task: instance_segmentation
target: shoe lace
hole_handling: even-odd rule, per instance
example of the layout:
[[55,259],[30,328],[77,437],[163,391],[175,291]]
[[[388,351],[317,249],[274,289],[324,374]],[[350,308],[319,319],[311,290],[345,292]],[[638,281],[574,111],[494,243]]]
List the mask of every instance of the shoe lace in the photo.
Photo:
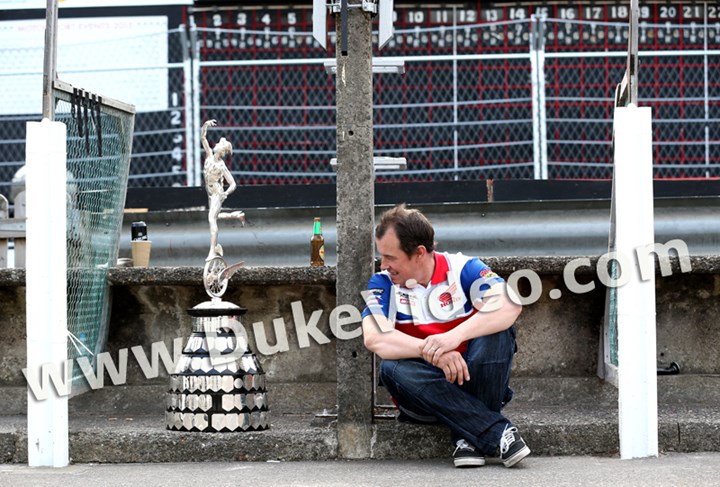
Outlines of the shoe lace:
[[460,450],[466,450],[475,451],[475,448],[471,445],[464,439],[461,439],[456,442],[456,448],[453,454],[457,453]]
[[502,454],[506,453],[511,445],[515,440],[515,434],[518,431],[516,427],[511,427],[507,426],[503,432],[500,442],[500,449]]

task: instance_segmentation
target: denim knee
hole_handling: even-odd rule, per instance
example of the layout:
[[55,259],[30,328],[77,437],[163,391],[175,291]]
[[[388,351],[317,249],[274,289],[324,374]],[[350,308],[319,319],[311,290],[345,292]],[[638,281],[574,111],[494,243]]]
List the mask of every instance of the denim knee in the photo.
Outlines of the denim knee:
[[382,359],[379,370],[379,381],[381,385],[385,385],[387,387],[388,384],[394,383],[393,376],[394,378],[394,371],[398,364],[398,360],[388,360]]
[[513,326],[507,330],[491,335],[478,337],[469,341],[467,350],[464,355],[469,366],[492,363],[511,363],[516,350],[515,333]]

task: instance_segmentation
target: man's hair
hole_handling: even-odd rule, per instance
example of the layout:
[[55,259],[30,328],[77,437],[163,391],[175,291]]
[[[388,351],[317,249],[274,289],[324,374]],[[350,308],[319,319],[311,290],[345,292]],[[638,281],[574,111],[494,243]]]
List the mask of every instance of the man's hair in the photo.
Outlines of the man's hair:
[[405,204],[403,203],[383,213],[380,223],[376,226],[375,233],[376,240],[382,238],[390,228],[393,228],[400,242],[401,249],[409,256],[413,254],[419,245],[423,245],[431,253],[434,249],[434,230],[430,222],[419,210],[406,208]]

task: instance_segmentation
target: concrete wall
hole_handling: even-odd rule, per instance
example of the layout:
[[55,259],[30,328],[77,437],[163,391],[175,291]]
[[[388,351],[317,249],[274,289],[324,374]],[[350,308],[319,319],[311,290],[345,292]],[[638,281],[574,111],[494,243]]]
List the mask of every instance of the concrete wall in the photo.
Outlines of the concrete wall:
[[[261,322],[271,345],[275,343],[272,319],[283,318],[290,351],[260,357],[270,381],[277,383],[330,383],[336,380],[335,338],[329,330],[328,317],[335,304],[335,268],[243,268],[231,280],[225,299],[249,309],[242,320],[249,332],[251,347],[257,351],[251,324]],[[541,276],[543,293],[537,303],[526,306],[517,324],[519,350],[514,363],[514,377],[593,377],[596,371],[599,338],[603,319],[605,290],[597,280],[595,291],[580,295],[573,295],[562,283],[562,269],[569,258],[490,258],[485,260],[505,278],[517,269],[532,269]],[[114,356],[119,349],[142,345],[147,353],[152,342],[163,341],[170,347],[174,338],[189,336],[191,321],[185,310],[208,299],[201,285],[201,268],[112,268],[109,278],[113,292],[113,304],[107,348]],[[684,374],[720,374],[720,321],[720,257],[693,258],[693,271],[682,275],[677,268],[672,276],[657,278],[657,348],[659,366],[678,361]],[[20,270],[0,270],[0,386],[24,386],[22,372],[26,358],[24,272]],[[308,349],[299,347],[291,303],[302,302],[305,320],[309,321],[314,310],[322,310],[317,327],[331,342],[319,346],[311,337]],[[147,381],[131,357],[128,369],[128,384],[164,383],[164,377]],[[586,267],[577,279],[584,283],[593,279],[592,269]],[[559,300],[549,299],[548,291],[559,288],[563,294]],[[521,294],[528,295],[522,285]]]
[[[290,303],[301,301],[307,321],[314,310],[324,310],[317,326],[325,336],[332,337],[328,323],[328,311],[334,307],[334,289],[325,285],[301,284],[287,284],[268,287],[262,286],[242,285],[229,290],[224,300],[249,308],[241,320],[248,332],[251,350],[258,352],[253,329],[263,327],[270,346],[278,343],[272,319],[283,318],[290,351],[265,356],[260,354],[261,364],[270,380],[285,382],[327,382],[335,380],[335,340],[322,346],[311,341],[312,347],[300,349]],[[113,286],[113,311],[108,343],[110,351],[142,344],[148,349],[152,342],[162,341],[170,345],[174,338],[190,336],[192,320],[185,310],[209,299],[201,287],[162,286]],[[137,367],[132,367],[128,376],[128,383],[140,382],[144,380]]]
[[[0,386],[17,385],[24,385],[24,379],[21,369],[26,366],[26,343],[25,298],[24,275],[21,283],[16,281],[7,285],[0,286]],[[5,270],[1,272],[9,272]]]

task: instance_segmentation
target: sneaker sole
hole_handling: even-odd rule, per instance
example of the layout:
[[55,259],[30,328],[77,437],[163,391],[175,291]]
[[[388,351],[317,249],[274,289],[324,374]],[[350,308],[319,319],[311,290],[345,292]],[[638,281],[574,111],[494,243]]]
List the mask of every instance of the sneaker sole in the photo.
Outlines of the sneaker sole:
[[480,467],[485,465],[485,460],[482,458],[459,458],[454,460],[454,464],[456,468],[463,468]]
[[526,457],[531,453],[530,448],[526,446],[507,459],[503,461],[504,466],[508,468],[512,467],[518,463]]

